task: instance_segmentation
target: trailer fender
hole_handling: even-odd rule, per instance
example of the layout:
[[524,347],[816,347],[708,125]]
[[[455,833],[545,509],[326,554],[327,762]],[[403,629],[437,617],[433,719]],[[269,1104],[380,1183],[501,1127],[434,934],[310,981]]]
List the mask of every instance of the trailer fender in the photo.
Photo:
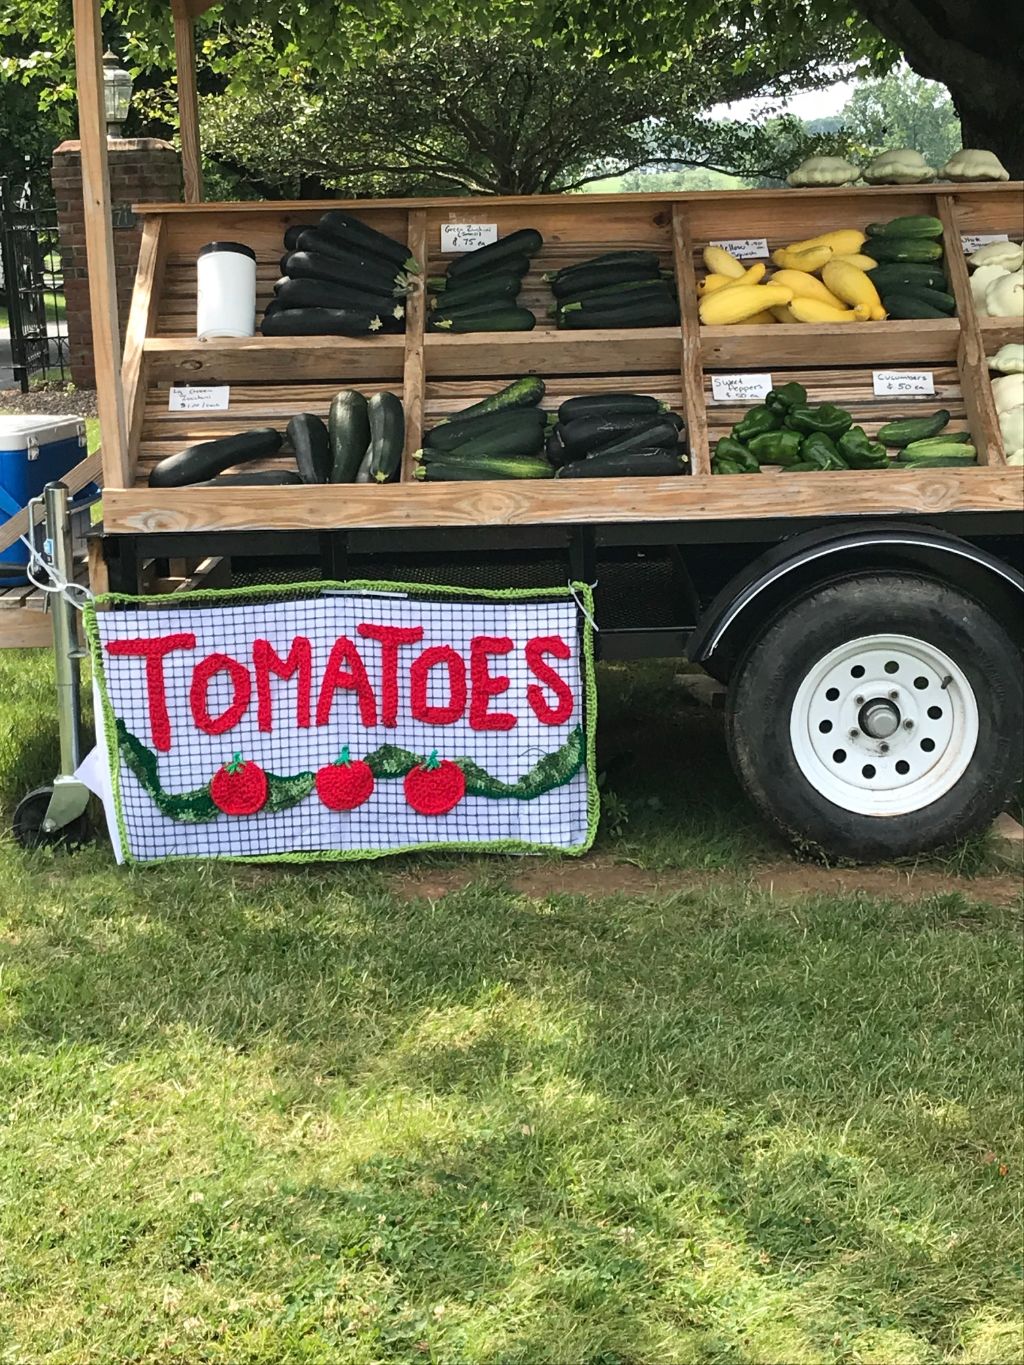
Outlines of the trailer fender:
[[785,606],[825,582],[863,572],[908,568],[967,592],[988,609],[1020,645],[1024,646],[1024,577],[1016,568],[972,543],[929,526],[900,523],[873,523],[866,525],[832,527],[799,534],[764,553],[726,585],[703,612],[688,645],[687,656],[723,682],[751,642]]

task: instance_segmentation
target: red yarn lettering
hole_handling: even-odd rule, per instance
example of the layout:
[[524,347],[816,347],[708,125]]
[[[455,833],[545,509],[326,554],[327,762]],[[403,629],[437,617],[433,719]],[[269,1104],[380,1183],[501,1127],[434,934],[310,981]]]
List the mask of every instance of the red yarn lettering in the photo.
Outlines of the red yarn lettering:
[[557,700],[555,707],[550,705],[541,687],[536,684],[529,684],[526,694],[528,703],[540,722],[549,725],[560,725],[565,723],[572,714],[575,703],[573,692],[566,680],[544,660],[544,655],[549,654],[564,661],[572,656],[570,646],[558,635],[531,638],[525,646],[525,656],[527,664],[534,676],[556,694]]
[[518,723],[514,714],[498,711],[492,712],[488,709],[490,698],[503,694],[509,689],[510,681],[507,675],[492,675],[489,670],[488,655],[506,655],[514,649],[513,639],[506,637],[474,636],[470,643],[471,698],[468,724],[476,731],[503,731],[512,729]]
[[346,636],[339,636],[333,647],[325,671],[317,703],[316,724],[321,727],[329,722],[335,691],[339,689],[357,692],[361,720],[364,726],[371,727],[377,724],[376,700],[361,657],[354,642]]
[[401,647],[419,642],[423,636],[423,627],[403,627],[368,624],[359,624],[358,629],[359,636],[379,642],[381,649],[381,723],[387,727],[394,727],[397,723],[399,694],[398,681],[398,654]]
[[[221,653],[213,653],[200,662],[194,670],[190,693],[190,706],[195,724],[204,733],[215,735],[223,734],[238,724],[248,707],[251,697],[252,684],[248,669],[236,659]],[[233,698],[221,715],[215,718],[211,715],[208,705],[209,682],[220,672],[227,673],[233,689]]]
[[255,674],[258,704],[258,729],[269,732],[273,727],[273,717],[270,678],[271,674],[286,680],[298,673],[298,688],[296,700],[296,723],[299,728],[308,728],[311,723],[312,647],[308,637],[296,636],[293,640],[286,659],[282,660],[268,640],[260,638],[253,642],[253,665]]
[[[445,725],[458,721],[464,713],[467,697],[466,667],[463,659],[451,645],[441,645],[428,648],[415,660],[410,671],[410,707],[414,719],[424,724]],[[431,705],[428,700],[428,684],[432,669],[442,665],[447,668],[449,697],[448,705]]]
[[166,695],[166,685],[163,662],[166,655],[174,651],[195,648],[196,640],[194,633],[185,632],[159,637],[112,641],[105,646],[108,653],[115,656],[144,658],[146,662],[146,686],[150,731],[154,746],[157,750],[166,752],[171,748],[172,738]]

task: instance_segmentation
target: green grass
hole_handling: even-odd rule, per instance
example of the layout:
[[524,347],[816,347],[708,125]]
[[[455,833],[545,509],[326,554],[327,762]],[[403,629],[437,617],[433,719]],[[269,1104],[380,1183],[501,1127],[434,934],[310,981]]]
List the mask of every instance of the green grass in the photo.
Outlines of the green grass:
[[[602,835],[604,851],[660,865],[732,868],[708,891],[628,899],[516,894],[517,860],[474,861],[475,884],[436,901],[408,900],[389,866],[284,871],[197,865],[118,871],[102,844],[71,858],[0,849],[0,1362],[388,1365],[1003,1365],[1021,1361],[1021,919],[961,891],[904,906],[865,897],[774,899],[751,889],[744,874],[769,845],[726,775],[714,719],[678,706],[662,667],[603,674],[602,755],[619,830]],[[54,770],[54,731],[44,655],[0,655],[0,810]],[[660,716],[658,742],[636,740]],[[688,743],[687,763],[665,756]]]
[[[51,323],[63,322],[66,317],[66,300],[62,294],[47,294],[44,301],[47,320]],[[0,305],[0,328],[7,329],[10,325],[9,309],[4,305]]]

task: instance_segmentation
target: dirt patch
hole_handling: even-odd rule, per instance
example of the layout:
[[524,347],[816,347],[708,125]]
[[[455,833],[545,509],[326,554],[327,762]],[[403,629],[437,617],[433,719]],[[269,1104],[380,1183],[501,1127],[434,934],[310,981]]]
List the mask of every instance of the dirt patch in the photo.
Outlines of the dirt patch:
[[[745,875],[730,871],[710,872],[680,870],[653,872],[599,857],[555,863],[532,863],[504,880],[516,893],[533,898],[570,895],[601,899],[613,896],[660,897],[742,883],[782,899],[816,895],[845,896],[860,894],[906,902],[936,895],[958,893],[971,900],[1006,907],[1021,903],[1021,880],[1015,875],[964,878],[949,875],[937,870],[884,867],[834,869],[791,863],[756,866]],[[480,879],[477,870],[456,868],[396,875],[389,889],[403,898],[435,900],[467,888]]]
[[19,389],[0,389],[0,411],[12,413],[38,414],[89,417],[96,415],[96,394],[93,389],[35,389],[24,395]]

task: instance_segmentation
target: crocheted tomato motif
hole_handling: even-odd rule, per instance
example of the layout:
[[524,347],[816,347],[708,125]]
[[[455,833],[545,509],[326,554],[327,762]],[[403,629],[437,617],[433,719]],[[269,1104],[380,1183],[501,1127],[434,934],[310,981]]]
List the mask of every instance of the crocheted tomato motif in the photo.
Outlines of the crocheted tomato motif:
[[223,765],[214,776],[209,785],[211,799],[223,813],[238,816],[255,814],[262,809],[267,800],[269,788],[267,775],[257,763],[243,760],[240,753],[235,753],[231,761]]
[[333,811],[346,811],[354,809],[363,804],[369,797],[374,789],[375,781],[372,769],[363,760],[351,760],[347,744],[335,762],[321,767],[316,774],[316,789],[323,804]]
[[413,767],[404,778],[404,788],[406,799],[411,807],[420,814],[436,816],[448,813],[463,799],[466,786],[465,775],[456,764],[448,760],[438,760],[436,750],[431,752],[426,761]]

